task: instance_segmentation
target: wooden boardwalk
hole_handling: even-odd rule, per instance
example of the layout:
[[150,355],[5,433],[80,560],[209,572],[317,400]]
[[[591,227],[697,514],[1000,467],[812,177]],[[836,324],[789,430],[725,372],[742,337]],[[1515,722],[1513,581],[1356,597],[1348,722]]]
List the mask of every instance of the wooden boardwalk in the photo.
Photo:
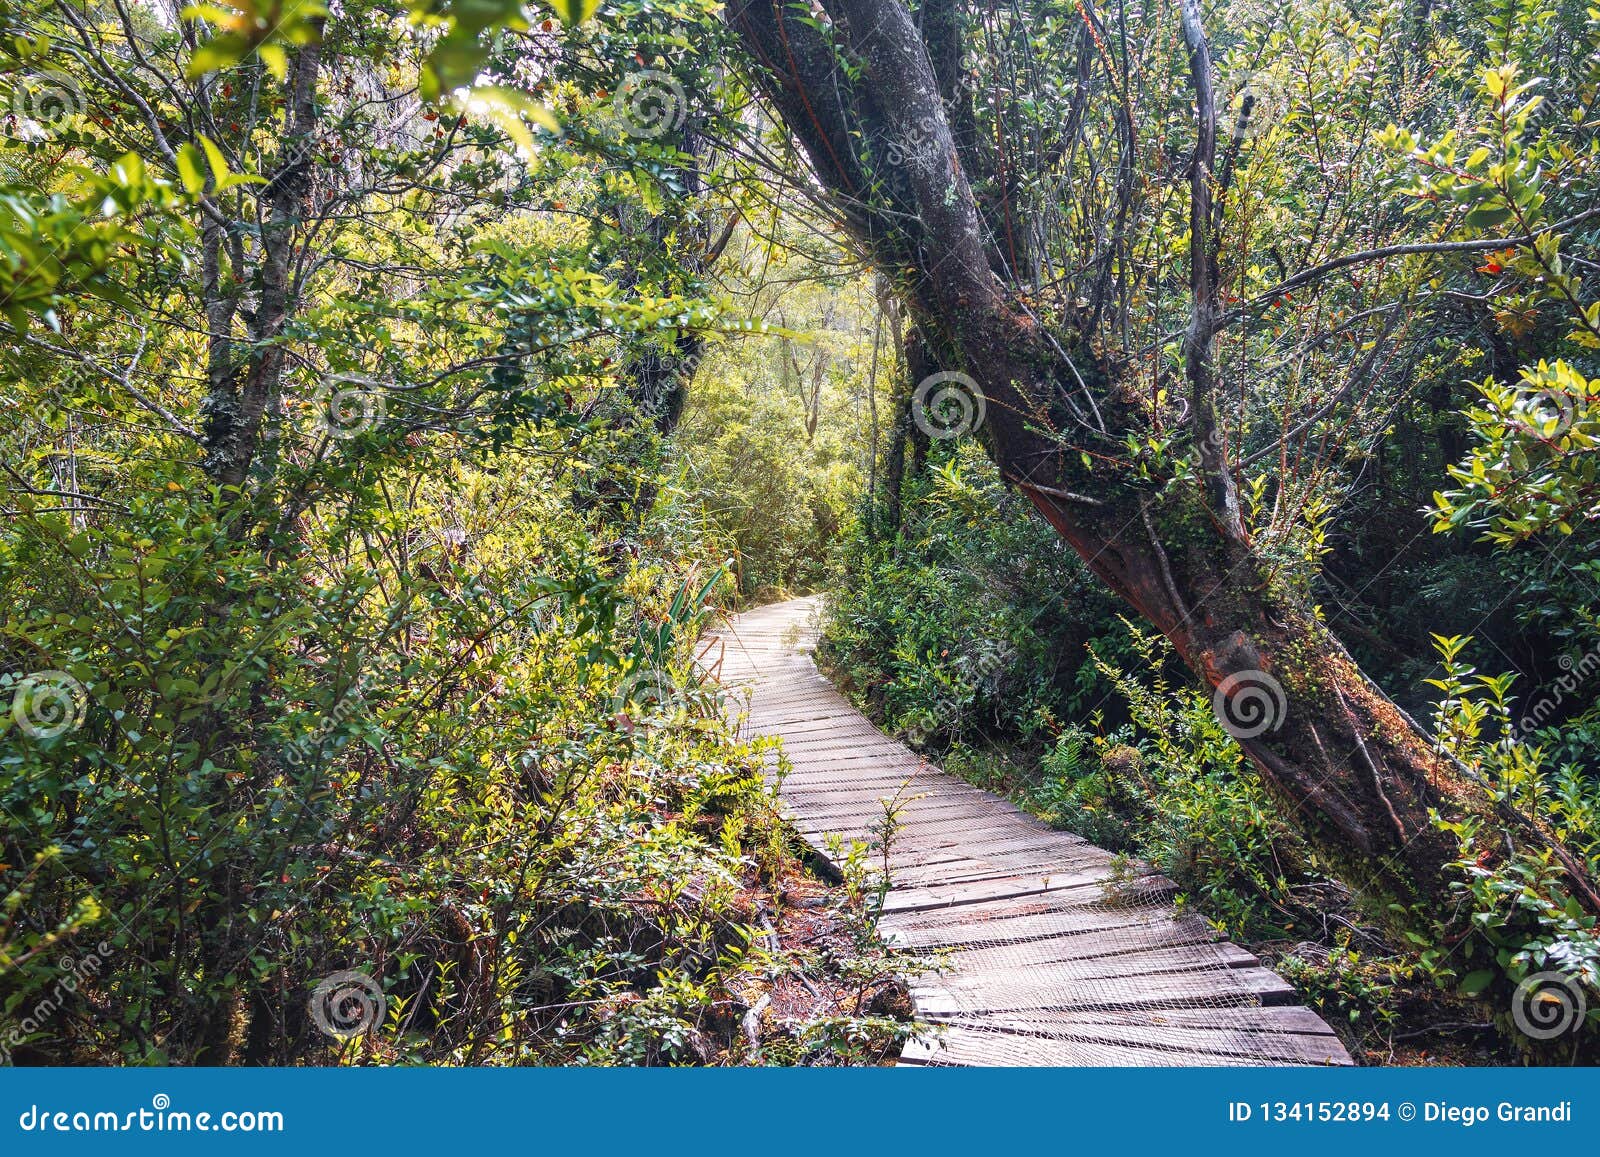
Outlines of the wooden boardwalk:
[[781,736],[791,769],[781,781],[780,796],[796,829],[823,855],[830,856],[828,836],[871,844],[884,819],[886,799],[899,798],[899,825],[888,845],[890,883],[880,928],[887,940],[926,958],[927,970],[908,976],[919,1019],[938,1027],[903,1050],[904,1064],[1007,1065],[1216,1065],[1351,1064],[1350,1057],[1326,1023],[1296,1002],[1293,990],[1249,953],[1214,936],[1202,920],[1173,909],[1171,883],[1068,833],[1054,831],[1007,802],[942,771],[881,733],[817,672],[813,660],[818,600],[798,599],[747,611],[721,630],[723,682],[743,692],[748,734]]

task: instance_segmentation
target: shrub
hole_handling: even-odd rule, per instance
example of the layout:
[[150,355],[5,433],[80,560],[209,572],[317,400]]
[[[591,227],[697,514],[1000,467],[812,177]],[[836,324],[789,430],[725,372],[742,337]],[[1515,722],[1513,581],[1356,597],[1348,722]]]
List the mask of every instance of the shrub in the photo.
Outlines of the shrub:
[[960,445],[922,476],[907,480],[904,524],[894,538],[873,539],[862,522],[846,542],[840,581],[829,605],[822,656],[839,679],[892,729],[907,734],[915,743],[938,749],[1002,736],[1031,743],[1054,736],[1057,717],[1083,710],[1102,689],[1099,676],[1084,658],[1084,642],[1109,625],[1107,646],[1116,647],[1121,624],[1110,614],[1110,602],[1071,551],[1001,483],[993,467],[975,446]]
[[[1458,892],[1471,910],[1475,937],[1450,951],[1430,945],[1420,936],[1421,960],[1443,980],[1460,979],[1462,991],[1473,995],[1494,989],[1514,992],[1513,1008],[1523,986],[1555,973],[1571,1008],[1586,1005],[1591,1047],[1600,1014],[1600,938],[1595,921],[1569,892],[1565,872],[1552,851],[1526,852],[1503,859],[1480,854],[1483,848],[1509,846],[1507,805],[1557,838],[1593,880],[1600,871],[1600,790],[1576,766],[1548,767],[1544,748],[1524,739],[1514,719],[1510,675],[1482,676],[1460,658],[1468,638],[1436,638],[1444,669],[1431,683],[1442,693],[1434,718],[1441,751],[1483,789],[1486,806],[1481,816],[1459,823],[1438,823],[1460,843]],[[1529,1045],[1526,1030],[1518,1038]]]
[[[749,949],[750,883],[780,871],[785,841],[754,750],[736,743],[691,659],[706,602],[724,581],[706,561],[612,556],[539,477],[411,455],[408,470],[430,472],[429,488],[390,488],[380,467],[353,474],[346,489],[289,525],[257,518],[258,533],[238,534],[239,513],[167,466],[146,466],[115,493],[126,512],[84,521],[11,494],[24,513],[0,544],[2,692],[14,708],[0,720],[0,994],[10,1055],[52,1063],[284,1063],[363,1059],[470,1063],[706,1061],[738,1033],[727,1009],[763,964]],[[322,978],[350,972],[345,1013],[386,1010],[381,1022],[343,1041],[320,1032],[307,1003]],[[95,956],[92,975],[68,964]]]
[[1139,677],[1095,654],[1096,667],[1125,702],[1132,721],[1106,735],[1069,727],[1041,762],[1041,778],[1025,796],[1032,807],[1052,821],[1113,850],[1134,855],[1165,873],[1215,926],[1233,937],[1258,940],[1279,937],[1307,918],[1299,891],[1319,881],[1308,847],[1283,821],[1239,747],[1219,724],[1207,695],[1189,686],[1172,686],[1164,674],[1169,647],[1161,638],[1129,626]]

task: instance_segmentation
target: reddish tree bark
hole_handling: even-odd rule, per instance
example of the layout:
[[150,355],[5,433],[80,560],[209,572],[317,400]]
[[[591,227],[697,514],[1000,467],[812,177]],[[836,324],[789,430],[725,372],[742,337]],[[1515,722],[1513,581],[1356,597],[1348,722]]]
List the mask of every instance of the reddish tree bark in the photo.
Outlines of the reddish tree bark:
[[[1457,843],[1430,815],[1457,820],[1497,810],[1468,772],[1435,752],[1431,740],[1356,665],[1299,592],[1282,584],[1255,551],[1241,523],[1228,458],[1213,411],[1211,357],[1216,321],[1210,168],[1216,145],[1207,48],[1196,10],[1185,3],[1183,28],[1200,115],[1192,185],[1192,321],[1186,348],[1197,480],[1157,487],[1068,451],[1063,432],[1112,447],[1143,420],[1120,389],[1116,365],[1085,340],[1073,342],[1041,327],[1019,295],[996,272],[1009,266],[993,252],[941,94],[940,78],[914,18],[899,0],[823,0],[831,31],[779,0],[732,0],[726,17],[755,61],[767,96],[859,242],[897,285],[945,368],[965,371],[980,385],[987,414],[979,433],[1004,477],[1021,489],[1094,574],[1165,635],[1206,687],[1287,816],[1352,885],[1377,902],[1409,906],[1420,921],[1445,918],[1460,904]],[[1574,893],[1590,912],[1600,912],[1600,895],[1578,861],[1534,821],[1500,807],[1496,817],[1527,849],[1548,850],[1565,867]],[[1249,709],[1282,690],[1259,731]],[[837,68],[835,41],[852,59],[852,69]]]

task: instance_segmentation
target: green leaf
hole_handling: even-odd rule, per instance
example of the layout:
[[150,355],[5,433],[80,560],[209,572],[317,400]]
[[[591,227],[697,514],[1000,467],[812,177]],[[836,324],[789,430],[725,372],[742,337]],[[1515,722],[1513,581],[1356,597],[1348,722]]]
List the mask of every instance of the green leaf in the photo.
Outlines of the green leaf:
[[274,77],[280,81],[286,80],[287,74],[287,55],[281,44],[268,42],[260,45],[257,49],[257,53]]
[[249,50],[249,42],[241,36],[224,35],[200,45],[194,50],[185,72],[186,78],[192,80],[200,79],[208,73],[230,67],[238,63]]
[[483,86],[472,90],[467,107],[485,114],[513,139],[528,154],[535,149],[534,139],[523,119],[530,120],[553,133],[560,133],[561,125],[553,112],[525,94],[504,86]]
[[599,7],[599,0],[547,0],[548,4],[565,26],[570,27],[583,23],[592,17]]
[[1474,996],[1484,991],[1493,981],[1496,975],[1495,971],[1491,969],[1480,969],[1467,974],[1460,986],[1460,990],[1463,995]]
[[220,188],[231,173],[225,158],[216,144],[203,134],[197,134],[197,138],[204,152],[216,183]]
[[176,159],[179,178],[184,189],[191,194],[199,194],[205,186],[205,176],[202,170],[203,159],[200,152],[193,144],[185,143],[177,150]]
[[1512,218],[1512,211],[1508,206],[1490,204],[1480,206],[1469,212],[1464,220],[1464,225],[1470,228],[1491,228],[1499,225]]

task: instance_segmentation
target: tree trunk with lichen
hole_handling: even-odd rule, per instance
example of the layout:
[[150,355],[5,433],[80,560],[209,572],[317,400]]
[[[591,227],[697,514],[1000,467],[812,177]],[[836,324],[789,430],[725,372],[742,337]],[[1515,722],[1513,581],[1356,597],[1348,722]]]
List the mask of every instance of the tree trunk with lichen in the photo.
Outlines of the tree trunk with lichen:
[[903,520],[903,492],[907,477],[917,478],[925,474],[929,435],[916,424],[914,407],[916,390],[919,382],[933,371],[928,356],[926,343],[915,326],[906,334],[897,322],[894,327],[894,336],[901,353],[904,372],[895,392],[894,416],[890,428],[885,459],[885,508],[882,531],[885,537],[892,538],[900,532]]
[[[1100,579],[1166,636],[1202,683],[1290,822],[1390,923],[1465,925],[1457,840],[1435,823],[1486,815],[1495,807],[1483,787],[1434,749],[1429,737],[1364,674],[1314,613],[1305,596],[1277,580],[1242,528],[1227,462],[1210,411],[1208,302],[1215,283],[1199,235],[1193,287],[1196,323],[1188,344],[1197,478],[1152,484],[1069,451],[1055,432],[1073,428],[1090,409],[1110,441],[1140,429],[1137,411],[1122,394],[1115,365],[1087,341],[1063,349],[995,272],[1009,263],[994,258],[927,46],[900,0],[828,0],[829,29],[777,0],[734,0],[726,17],[756,62],[768,97],[861,245],[898,287],[924,336],[980,387],[985,418],[977,431],[1005,479],[1019,488]],[[1534,822],[1502,811],[1494,817],[1525,850],[1548,852],[1565,866],[1572,892],[1587,910],[1600,914],[1600,894],[1574,858]],[[1187,6],[1185,32],[1199,77],[1210,70],[1203,40]],[[1208,220],[1207,171],[1195,176],[1197,224]],[[854,59],[850,70],[836,68],[836,43]]]

